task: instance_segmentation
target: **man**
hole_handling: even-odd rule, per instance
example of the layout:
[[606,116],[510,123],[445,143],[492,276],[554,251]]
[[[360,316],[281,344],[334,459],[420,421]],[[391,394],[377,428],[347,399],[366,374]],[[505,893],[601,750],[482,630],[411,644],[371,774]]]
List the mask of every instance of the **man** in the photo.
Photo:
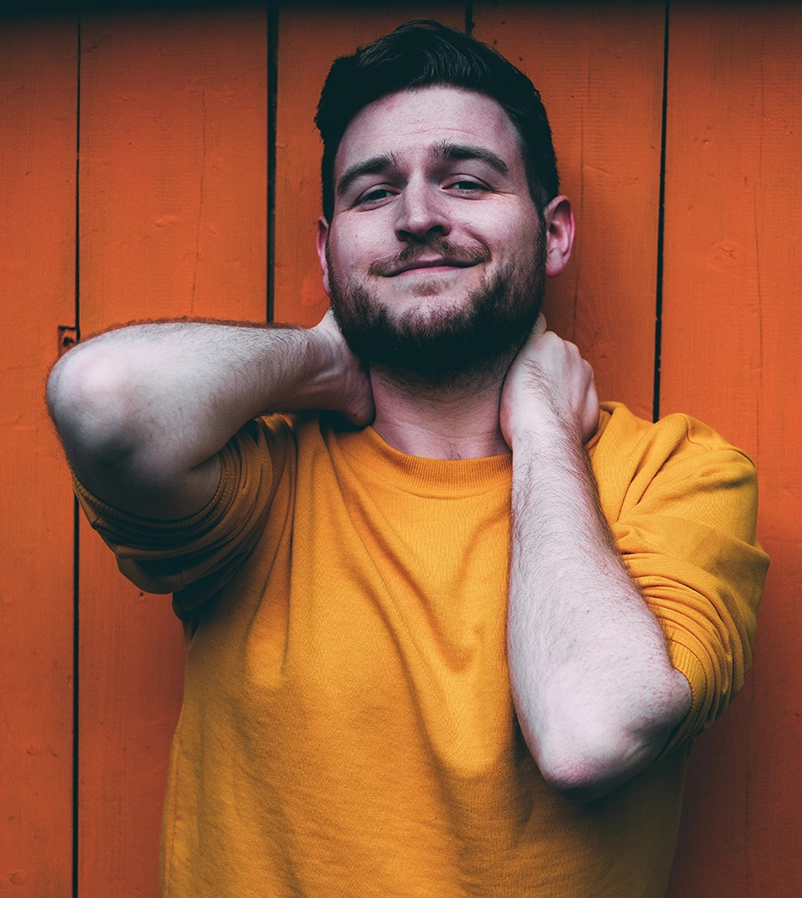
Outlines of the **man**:
[[412,22],[331,67],[316,118],[324,140],[323,198],[317,249],[333,311],[313,330],[185,322],[140,325],[108,332],[71,351],[53,370],[48,396],[88,518],[116,551],[121,569],[145,589],[173,593],[188,639],[185,703],[174,743],[165,816],[163,888],[167,896],[658,896],[664,893],[678,823],[684,767],[690,740],[724,709],[743,681],[766,562],[755,541],[755,480],[751,462],[706,427],[679,415],[652,426],[613,403],[599,408],[589,366],[538,318],[545,277],[558,275],[569,258],[575,229],[569,201],[560,195],[549,124],[529,79],[489,48],[435,23]]

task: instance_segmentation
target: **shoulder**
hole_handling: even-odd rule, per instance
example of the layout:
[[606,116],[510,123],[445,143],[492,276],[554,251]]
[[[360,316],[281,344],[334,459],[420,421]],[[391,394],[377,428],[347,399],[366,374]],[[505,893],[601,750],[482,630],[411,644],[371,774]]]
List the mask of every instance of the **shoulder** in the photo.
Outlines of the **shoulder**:
[[691,416],[680,413],[669,414],[655,423],[635,416],[624,404],[604,401],[601,405],[600,428],[588,446],[590,452],[603,455],[612,452],[619,454],[625,451],[640,454],[656,454],[667,460],[678,453],[700,454],[705,452],[725,450],[735,452],[746,458],[744,453],[734,447],[712,428]]
[[296,456],[298,452],[320,438],[320,425],[319,416],[315,413],[276,413],[255,418],[245,424],[230,440],[226,448],[238,454],[248,455],[255,452],[261,455],[269,455],[274,466],[280,466],[286,458]]
[[711,427],[686,414],[671,414],[655,423],[636,417],[621,403],[605,402],[602,407],[599,431],[588,447],[603,506],[609,518],[615,520],[628,509],[649,499],[665,498],[682,499],[686,502],[708,502],[714,494],[728,494],[729,501],[740,511],[754,512],[756,501],[756,475],[753,463],[745,453],[728,442]]

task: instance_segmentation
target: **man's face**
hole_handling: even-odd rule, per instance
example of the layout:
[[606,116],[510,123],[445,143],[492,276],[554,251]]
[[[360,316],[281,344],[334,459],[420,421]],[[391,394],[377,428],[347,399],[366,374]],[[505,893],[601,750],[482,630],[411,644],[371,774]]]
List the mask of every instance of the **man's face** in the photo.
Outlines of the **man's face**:
[[371,362],[442,379],[461,371],[486,366],[520,347],[538,315],[544,284],[546,241],[543,221],[530,196],[517,131],[497,101],[473,92],[440,86],[389,95],[365,107],[349,124],[337,153],[334,172],[335,204],[331,224],[321,221],[317,243],[326,287],[339,323],[353,350]]

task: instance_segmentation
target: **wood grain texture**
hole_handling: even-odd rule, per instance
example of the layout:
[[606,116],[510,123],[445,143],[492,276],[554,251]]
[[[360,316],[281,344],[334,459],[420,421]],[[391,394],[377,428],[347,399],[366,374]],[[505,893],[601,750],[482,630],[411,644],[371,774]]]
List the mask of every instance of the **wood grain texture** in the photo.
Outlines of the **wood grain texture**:
[[563,275],[549,283],[545,313],[551,329],[576,343],[594,367],[600,396],[625,402],[636,414],[652,419],[664,48],[664,6],[660,3],[586,3],[546,4],[480,0],[473,5],[474,36],[494,46],[527,73],[541,93],[551,123],[563,190],[574,205],[578,234],[573,258]]
[[465,7],[463,3],[343,4],[318,5],[293,3],[281,9],[278,29],[278,94],[277,98],[275,283],[274,320],[311,326],[318,322],[328,307],[328,300],[322,288],[320,267],[315,248],[316,223],[321,213],[320,182],[320,161],[322,145],[313,121],[323,82],[334,58],[347,54],[412,18],[434,18],[461,30],[465,25]]
[[[86,18],[82,27],[80,222],[81,327],[84,334],[133,319],[190,315],[263,321],[266,313],[266,120],[267,24],[264,9],[232,10],[198,13],[180,12]],[[180,703],[184,650],[180,625],[171,613],[169,597],[145,595],[121,577],[108,550],[84,523],[81,533],[79,888],[82,898],[158,894],[158,850],[168,751]]]
[[802,572],[802,464],[802,396],[798,351],[802,320],[799,273],[802,268],[802,168],[800,161],[802,58],[802,10],[794,4],[757,7],[678,4],[671,11],[667,139],[662,407],[665,412],[683,410],[706,421],[751,454],[758,465],[761,503],[759,534],[773,561],[758,627],[753,670],[732,710],[697,742],[690,769],[685,814],[670,897],[725,895],[735,898],[789,898],[802,894],[799,833],[802,781],[798,774],[799,747],[802,742],[802,668],[798,662],[802,628],[797,608]]
[[77,21],[58,20],[48,22],[11,20],[0,31],[0,289],[6,332],[0,363],[0,454],[4,467],[0,483],[0,584],[0,894],[30,897],[70,894],[72,873],[73,575],[73,502],[62,454],[44,404],[45,378],[58,353],[58,327],[75,325],[75,189]]
[[94,275],[81,281],[84,333],[108,325],[107,315],[94,319],[94,310],[116,305],[118,315],[147,313],[155,317],[180,315],[209,316],[224,313],[233,318],[264,320],[266,305],[266,16],[264,10],[233,10],[206,13],[158,13],[86,19],[83,38],[81,178],[95,193],[81,205],[81,258],[85,269]]
[[[802,319],[798,273],[802,268],[802,112],[802,10],[791,4],[760,7],[670,4],[661,407],[701,417],[756,458],[761,482],[760,535],[773,560],[759,628],[754,669],[732,710],[696,743],[689,770],[686,809],[668,898],[795,898],[802,893],[798,835],[802,786],[797,770],[802,727],[802,626],[795,608],[802,580],[801,469],[802,399],[797,348]],[[78,94],[78,22],[49,19],[2,21],[0,37],[0,295],[12,328],[0,362],[1,542],[0,658],[0,893],[36,898],[71,894],[72,855],[73,508],[66,469],[42,402],[46,372],[57,356],[58,327],[75,323],[75,152]],[[222,8],[205,12],[141,12],[85,18],[82,25],[80,136],[80,324],[84,335],[130,319],[190,315],[264,320],[266,307],[267,25],[264,10]],[[659,4],[477,2],[472,5],[477,37],[495,45],[529,73],[543,94],[553,124],[565,191],[575,202],[580,232],[572,267],[550,286],[546,310],[552,328],[577,342],[595,366],[601,392],[650,417],[653,367],[664,11]],[[83,898],[157,894],[157,855],[168,748],[180,700],[184,647],[167,598],[145,595],[121,578],[108,551],[83,522],[80,537],[79,895]],[[275,318],[314,325],[326,307],[313,240],[319,209],[319,144],[312,117],[330,61],[415,15],[464,26],[464,4],[310,6],[291,3],[279,12],[278,59]]]

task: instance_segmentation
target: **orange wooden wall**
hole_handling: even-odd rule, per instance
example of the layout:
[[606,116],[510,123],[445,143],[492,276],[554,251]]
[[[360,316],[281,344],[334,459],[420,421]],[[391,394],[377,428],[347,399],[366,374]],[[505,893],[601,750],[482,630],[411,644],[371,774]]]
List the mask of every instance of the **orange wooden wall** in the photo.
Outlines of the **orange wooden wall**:
[[[313,324],[326,308],[312,242],[318,210],[318,139],[311,120],[322,79],[333,57],[415,15],[465,26],[465,3],[344,6],[153,11],[0,20],[0,288],[8,334],[0,359],[1,537],[0,609],[0,895],[156,898],[160,808],[169,742],[180,701],[183,646],[166,598],[143,594],[120,578],[100,541],[74,514],[67,473],[41,399],[47,370],[73,327],[87,333],[133,318],[188,315],[264,320],[272,308],[277,319]],[[801,394],[796,351],[802,320],[798,271],[802,270],[802,8],[646,3],[531,4],[474,0],[470,9],[477,37],[496,45],[533,77],[550,111],[566,194],[575,201],[580,237],[569,270],[550,286],[546,312],[552,327],[577,342],[596,368],[601,394],[625,401],[643,417],[682,409],[709,422],[756,458],[761,484],[760,537],[773,558],[751,674],[733,708],[695,746],[670,898],[796,898],[802,894],[802,855],[799,836],[802,782],[795,765],[802,741],[802,626],[794,612],[802,578]]]

